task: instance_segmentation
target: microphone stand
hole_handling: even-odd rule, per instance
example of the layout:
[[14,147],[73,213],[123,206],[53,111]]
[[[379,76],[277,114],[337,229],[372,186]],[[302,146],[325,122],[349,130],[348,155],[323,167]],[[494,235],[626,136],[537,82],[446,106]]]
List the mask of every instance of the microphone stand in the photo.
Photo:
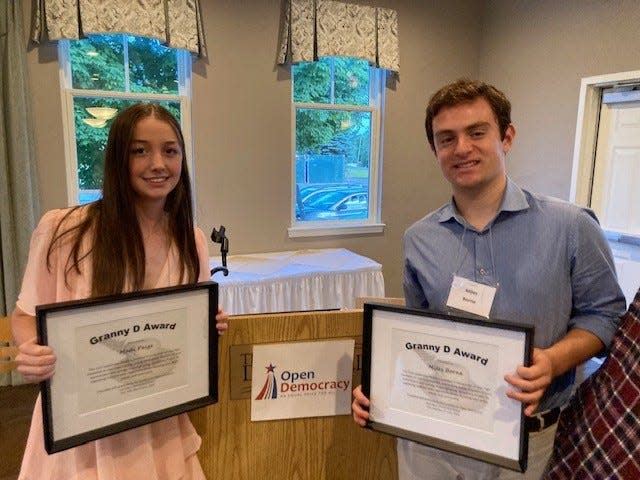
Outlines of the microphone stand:
[[221,224],[219,231],[214,227],[211,234],[211,240],[215,243],[221,243],[221,249],[220,247],[222,262],[222,266],[217,267],[213,268],[210,272],[211,276],[220,271],[222,271],[224,276],[228,276],[229,272],[227,266],[227,254],[229,247],[228,239],[225,234],[225,227]]

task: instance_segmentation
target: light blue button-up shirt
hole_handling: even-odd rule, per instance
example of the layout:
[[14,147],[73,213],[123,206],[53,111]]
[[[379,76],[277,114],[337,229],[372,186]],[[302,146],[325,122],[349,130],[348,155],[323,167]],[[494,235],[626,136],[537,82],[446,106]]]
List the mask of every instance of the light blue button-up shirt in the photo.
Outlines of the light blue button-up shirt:
[[[593,212],[558,199],[531,194],[508,179],[505,194],[496,217],[480,233],[469,225],[451,202],[415,223],[404,234],[405,263],[403,285],[407,305],[442,312],[450,311],[446,306],[453,275],[457,275],[480,283],[497,287],[490,314],[491,319],[535,325],[534,346],[541,348],[549,347],[565,336],[569,329],[578,328],[592,332],[609,346],[625,307],[624,295],[618,285],[611,251]],[[548,388],[539,410],[543,410],[564,404],[570,395],[576,372],[572,371],[555,379]]]

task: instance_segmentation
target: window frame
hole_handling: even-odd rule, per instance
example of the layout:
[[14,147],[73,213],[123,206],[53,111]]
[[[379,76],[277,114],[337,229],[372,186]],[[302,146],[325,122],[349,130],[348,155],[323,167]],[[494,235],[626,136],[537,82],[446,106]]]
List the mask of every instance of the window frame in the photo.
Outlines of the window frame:
[[[382,233],[386,224],[381,222],[383,134],[386,76],[386,71],[369,65],[369,105],[362,105],[327,103],[294,102],[294,69],[290,66],[291,80],[290,84],[291,92],[291,172],[290,225],[288,233],[289,238],[330,236],[373,233]],[[297,109],[311,109],[356,112],[371,112],[371,122],[368,195],[368,203],[369,213],[367,218],[360,220],[342,220],[298,221],[295,216],[296,204],[296,121]],[[334,85],[333,80],[330,86],[333,92]]]
[[[185,152],[191,183],[194,184],[194,162],[191,121],[191,55],[185,50],[175,49],[177,53],[178,94],[156,94],[152,93],[78,89],[72,87],[72,76],[71,59],[69,45],[70,40],[58,40],[58,49],[62,123],[64,143],[65,159],[67,200],[68,206],[79,205],[78,163],[74,111],[74,98],[81,97],[107,98],[146,101],[169,101],[178,102],[180,106],[180,123],[185,143]],[[129,85],[128,68],[125,68],[125,85]],[[118,34],[113,35],[122,35],[124,44],[128,36],[134,35]],[[125,58],[123,62],[127,62],[128,55],[125,47]],[[195,196],[192,200],[195,206]]]

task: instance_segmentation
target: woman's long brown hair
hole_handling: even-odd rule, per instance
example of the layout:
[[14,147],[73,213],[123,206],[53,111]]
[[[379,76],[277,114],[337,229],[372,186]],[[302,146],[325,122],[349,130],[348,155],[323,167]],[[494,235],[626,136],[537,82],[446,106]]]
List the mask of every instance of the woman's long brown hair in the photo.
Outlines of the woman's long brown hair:
[[[169,124],[174,129],[182,151],[182,169],[178,185],[169,193],[164,207],[169,219],[169,236],[179,252],[179,279],[194,284],[199,277],[199,263],[194,234],[190,180],[186,161],[184,140],[179,124],[170,112],[157,104],[136,104],[121,112],[115,119],[110,130],[105,155],[102,198],[88,205],[86,217],[78,224],[63,227],[65,221],[78,207],[70,210],[56,227],[47,253],[47,264],[50,269],[51,256],[56,244],[67,240],[72,241],[72,247],[65,265],[65,282],[72,270],[81,275],[81,261],[90,254],[93,268],[92,287],[92,297],[122,293],[126,285],[135,290],[143,290],[145,275],[145,255],[143,241],[134,206],[135,196],[131,184],[129,170],[129,149],[135,126],[140,120],[151,116]],[[89,251],[84,252],[81,248],[83,240],[88,233],[94,234]]]

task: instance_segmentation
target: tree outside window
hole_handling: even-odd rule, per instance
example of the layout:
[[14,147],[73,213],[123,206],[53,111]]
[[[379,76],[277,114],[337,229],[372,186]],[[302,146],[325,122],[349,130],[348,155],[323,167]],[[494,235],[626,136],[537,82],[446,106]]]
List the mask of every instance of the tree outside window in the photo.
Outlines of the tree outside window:
[[85,203],[99,198],[101,194],[105,147],[110,126],[115,116],[130,105],[140,102],[156,102],[167,108],[179,121],[183,118],[185,109],[189,107],[185,75],[180,74],[191,70],[184,65],[191,58],[184,52],[162,46],[158,40],[146,38],[121,35],[94,35],[86,39],[71,41],[61,41],[61,58],[64,76],[63,83],[68,137],[67,153],[72,159],[67,162],[71,170],[68,174],[70,188],[69,199],[70,204]]

